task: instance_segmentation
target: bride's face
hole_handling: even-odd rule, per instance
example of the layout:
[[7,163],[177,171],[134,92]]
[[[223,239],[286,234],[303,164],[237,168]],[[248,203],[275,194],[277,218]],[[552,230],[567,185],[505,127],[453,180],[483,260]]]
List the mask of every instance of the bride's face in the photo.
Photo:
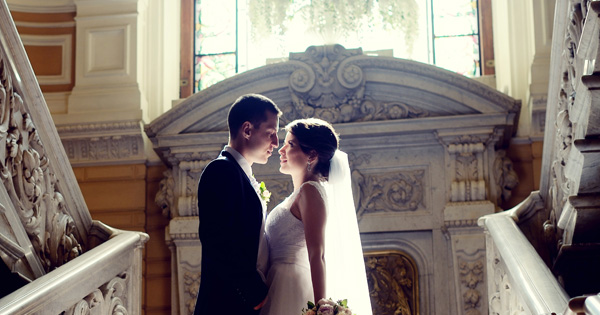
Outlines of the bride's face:
[[292,133],[288,132],[285,137],[284,144],[279,151],[280,157],[280,173],[287,174],[291,175],[297,173],[301,173],[306,170],[308,159],[309,161],[309,156],[303,152],[296,138]]

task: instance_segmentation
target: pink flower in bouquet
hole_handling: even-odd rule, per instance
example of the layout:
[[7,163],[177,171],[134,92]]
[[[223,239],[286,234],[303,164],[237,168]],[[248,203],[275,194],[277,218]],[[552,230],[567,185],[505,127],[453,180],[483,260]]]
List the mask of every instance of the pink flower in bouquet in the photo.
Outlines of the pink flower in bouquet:
[[316,315],[316,312],[315,311],[311,309],[312,310],[308,310],[305,314],[306,315]]
[[324,304],[319,307],[317,314],[318,315],[334,315],[334,306],[333,306],[329,304]]

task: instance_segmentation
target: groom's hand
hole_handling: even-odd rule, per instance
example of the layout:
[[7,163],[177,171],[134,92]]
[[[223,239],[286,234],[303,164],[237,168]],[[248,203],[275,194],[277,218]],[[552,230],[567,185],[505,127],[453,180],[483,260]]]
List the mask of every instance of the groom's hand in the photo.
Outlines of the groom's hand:
[[267,301],[267,297],[265,297],[265,299],[258,305],[253,308],[254,310],[258,310],[262,308],[266,302]]

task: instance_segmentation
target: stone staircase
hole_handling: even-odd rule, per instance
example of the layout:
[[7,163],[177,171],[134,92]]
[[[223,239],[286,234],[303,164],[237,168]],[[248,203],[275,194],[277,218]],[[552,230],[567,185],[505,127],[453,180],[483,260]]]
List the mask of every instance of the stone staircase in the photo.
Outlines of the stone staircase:
[[143,233],[117,230],[92,220],[30,64],[5,1],[0,0],[0,179],[0,257],[5,265],[6,274],[2,274],[3,288],[10,288],[0,300],[0,314],[141,314],[142,249],[149,236]]

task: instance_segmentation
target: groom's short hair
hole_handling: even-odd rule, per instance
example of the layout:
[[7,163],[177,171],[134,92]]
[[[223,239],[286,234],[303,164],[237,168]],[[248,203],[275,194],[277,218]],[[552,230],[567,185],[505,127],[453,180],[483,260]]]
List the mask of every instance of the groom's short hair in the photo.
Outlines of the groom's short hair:
[[271,99],[259,94],[246,94],[238,98],[232,105],[228,114],[228,124],[230,136],[233,140],[235,138],[244,122],[248,121],[257,128],[259,128],[261,123],[267,121],[267,111],[277,115],[279,117],[282,113],[278,107]]

